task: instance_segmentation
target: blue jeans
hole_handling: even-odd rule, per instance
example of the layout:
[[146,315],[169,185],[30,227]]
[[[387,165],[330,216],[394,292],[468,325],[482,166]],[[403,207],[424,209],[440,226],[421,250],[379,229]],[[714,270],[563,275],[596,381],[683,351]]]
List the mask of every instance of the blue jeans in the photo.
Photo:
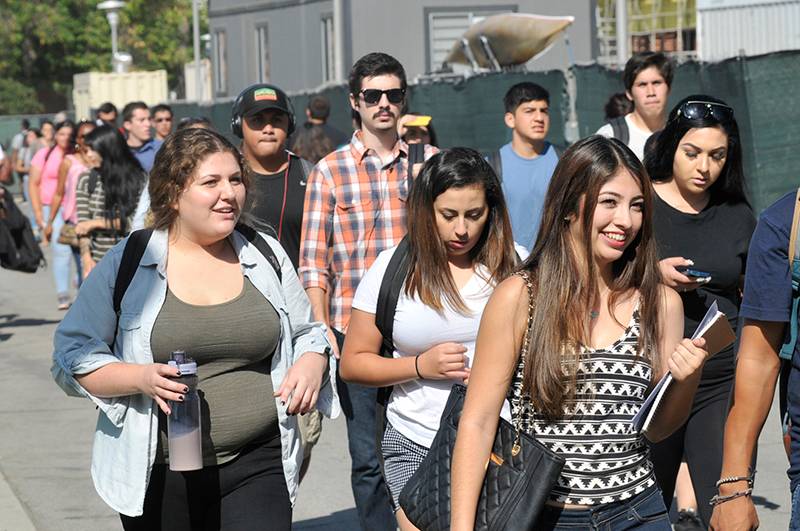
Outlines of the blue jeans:
[[[70,289],[70,279],[75,277],[70,277],[70,262],[74,260],[76,265],[77,285],[80,285],[81,276],[81,266],[79,250],[57,242],[60,231],[64,224],[64,220],[59,209],[53,222],[53,229],[50,244],[51,252],[50,267],[52,271],[58,296],[69,297]],[[50,213],[50,205],[42,205],[42,216],[45,222],[49,219]],[[43,227],[39,227],[42,232]]]
[[542,516],[536,528],[543,531],[576,530],[609,531],[641,530],[652,531],[672,531],[667,509],[664,505],[660,490],[655,486],[628,500],[601,505],[590,509],[565,509],[546,506]]
[[[341,404],[347,423],[349,453],[351,458],[351,484],[360,524],[363,531],[396,531],[397,525],[390,500],[389,492],[384,480],[378,454],[379,435],[377,425],[377,389],[344,382],[337,373],[337,387]],[[344,340],[344,335],[334,330],[341,351]]]
[[789,531],[800,531],[800,484],[794,490],[792,494],[792,503],[791,516],[789,526]]

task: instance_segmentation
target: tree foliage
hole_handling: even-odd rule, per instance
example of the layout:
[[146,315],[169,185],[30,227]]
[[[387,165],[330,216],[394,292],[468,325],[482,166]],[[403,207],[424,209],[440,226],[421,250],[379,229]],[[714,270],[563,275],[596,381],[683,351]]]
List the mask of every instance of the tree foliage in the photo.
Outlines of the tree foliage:
[[[111,71],[111,47],[110,28],[104,13],[97,9],[98,0],[1,0],[0,8],[0,79],[15,81],[10,87],[19,85],[35,92],[48,112],[63,109],[71,91],[73,74],[90,71]],[[143,70],[167,69],[170,88],[181,93],[183,64],[193,59],[192,36],[192,0],[129,0],[120,15],[119,34],[119,50],[131,53],[133,57],[133,68]],[[207,31],[207,11],[201,8],[201,32]],[[36,112],[35,106],[30,106],[25,112]],[[15,88],[14,93],[23,94]]]

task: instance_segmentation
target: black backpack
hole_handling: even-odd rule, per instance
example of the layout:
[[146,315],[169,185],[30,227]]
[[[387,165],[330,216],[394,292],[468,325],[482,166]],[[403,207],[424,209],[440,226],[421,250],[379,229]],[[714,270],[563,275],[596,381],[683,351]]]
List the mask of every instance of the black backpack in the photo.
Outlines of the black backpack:
[[[121,302],[137,270],[152,234],[153,229],[142,229],[131,233],[125,245],[115,283],[113,297],[113,306],[118,322],[121,311]],[[265,257],[277,274],[279,282],[282,282],[282,274],[280,264],[277,257],[267,242],[252,228],[246,225],[238,224],[235,229],[244,236]]]
[[612,119],[608,121],[608,124],[611,125],[612,129],[613,138],[620,140],[623,144],[628,145],[630,138],[628,125],[626,121],[624,116],[620,116]]
[[46,264],[43,254],[34,236],[29,220],[20,210],[14,202],[11,192],[3,186],[4,193],[2,201],[0,201],[0,266],[6,269],[29,273],[35,273],[38,269]]

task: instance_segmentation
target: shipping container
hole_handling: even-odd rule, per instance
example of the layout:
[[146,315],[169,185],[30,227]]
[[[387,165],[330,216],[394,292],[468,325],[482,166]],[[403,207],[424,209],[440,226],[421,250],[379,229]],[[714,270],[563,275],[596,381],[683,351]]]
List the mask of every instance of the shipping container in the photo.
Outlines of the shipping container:
[[125,104],[132,101],[143,101],[150,106],[166,101],[168,96],[167,89],[167,70],[157,70],[153,71],[139,71],[120,73],[89,72],[73,75],[73,102],[75,109],[75,117],[79,119],[90,118],[90,111],[109,100],[121,111]]
[[753,56],[778,51],[800,49],[800,0],[697,0],[697,10],[698,58],[704,61],[717,61],[741,55]]

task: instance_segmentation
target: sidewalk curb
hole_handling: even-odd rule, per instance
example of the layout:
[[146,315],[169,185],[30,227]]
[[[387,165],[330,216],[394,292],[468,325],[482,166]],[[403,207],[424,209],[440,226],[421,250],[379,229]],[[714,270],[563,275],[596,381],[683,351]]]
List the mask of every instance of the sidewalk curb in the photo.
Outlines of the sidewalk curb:
[[19,500],[14,493],[0,469],[0,531],[36,531],[36,528]]

